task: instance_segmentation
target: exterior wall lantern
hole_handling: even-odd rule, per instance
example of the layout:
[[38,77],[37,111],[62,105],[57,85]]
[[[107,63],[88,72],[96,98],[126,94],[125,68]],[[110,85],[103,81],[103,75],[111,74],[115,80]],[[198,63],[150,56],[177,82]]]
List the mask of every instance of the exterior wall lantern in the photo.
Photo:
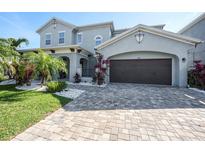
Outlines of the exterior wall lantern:
[[186,60],[186,58],[182,58],[182,62],[185,62]]
[[140,44],[142,41],[144,37],[144,34],[139,30],[135,35],[135,37],[138,43]]

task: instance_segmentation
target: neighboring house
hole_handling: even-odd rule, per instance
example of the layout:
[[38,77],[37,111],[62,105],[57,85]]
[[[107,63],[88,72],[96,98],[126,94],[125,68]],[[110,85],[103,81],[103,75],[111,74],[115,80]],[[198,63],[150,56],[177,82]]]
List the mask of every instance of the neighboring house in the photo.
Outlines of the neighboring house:
[[201,39],[203,42],[197,46],[197,47],[190,50],[189,49],[188,55],[189,59],[188,63],[189,69],[193,67],[194,64],[193,63],[194,60],[201,60],[204,64],[205,62],[205,30],[205,13],[202,14],[178,32],[180,34],[196,38]]
[[[137,83],[170,85],[183,87],[187,85],[187,73],[188,51],[193,48],[198,44],[201,43],[201,40],[162,30],[165,25],[148,26],[144,25],[138,25],[132,28],[115,30],[113,22],[109,22],[82,26],[76,26],[56,18],[53,18],[37,30],[37,32],[40,36],[40,48],[45,50],[49,54],[63,58],[67,62],[69,73],[67,77],[69,81],[73,81],[73,77],[77,72],[83,77],[92,77],[94,74],[94,66],[96,63],[95,54],[98,53],[102,54],[104,58],[110,60],[110,66],[106,80],[108,82]],[[30,49],[26,51],[33,51]]]

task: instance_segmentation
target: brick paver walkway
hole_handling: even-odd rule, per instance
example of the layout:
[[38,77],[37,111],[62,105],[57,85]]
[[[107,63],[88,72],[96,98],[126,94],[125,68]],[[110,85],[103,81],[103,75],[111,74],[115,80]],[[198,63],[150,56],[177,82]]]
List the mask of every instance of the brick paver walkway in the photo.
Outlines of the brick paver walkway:
[[83,86],[71,86],[69,87],[86,90],[81,96],[36,124],[14,138],[13,140],[114,140],[132,140],[136,141],[145,140],[205,140],[205,103],[205,94],[186,89],[182,89],[170,87],[129,84],[110,84],[106,87],[102,88]]

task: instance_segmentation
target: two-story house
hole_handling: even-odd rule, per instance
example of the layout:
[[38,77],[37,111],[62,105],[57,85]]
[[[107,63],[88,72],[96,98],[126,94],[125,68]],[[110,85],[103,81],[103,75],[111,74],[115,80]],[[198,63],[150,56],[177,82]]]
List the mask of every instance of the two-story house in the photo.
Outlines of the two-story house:
[[96,24],[81,26],[76,26],[56,18],[53,18],[38,29],[37,32],[40,36],[40,48],[44,50],[48,53],[56,56],[61,57],[67,62],[68,68],[68,72],[67,78],[73,82],[73,76],[77,73],[84,77],[92,77],[94,74],[94,65],[96,64],[96,60],[94,56],[95,51],[94,47],[110,39],[114,28],[112,22],[108,22],[104,23]]
[[[56,18],[52,18],[37,30],[37,32],[40,36],[40,48],[44,50],[46,53],[63,58],[67,64],[69,74],[65,76],[68,80],[73,81],[73,77],[77,72],[83,77],[92,77],[94,74],[94,66],[96,63],[95,53],[101,53],[104,57],[106,59],[110,60],[110,66],[107,73],[106,82],[111,82],[157,84],[163,84],[167,85],[180,86],[182,87],[187,85],[187,73],[188,51],[201,43],[201,40],[175,33],[163,30],[164,25],[149,26],[143,25],[138,25],[134,27],[126,29],[115,29],[113,23],[114,22],[108,22],[81,26],[77,26]],[[32,52],[32,49],[28,50]]]

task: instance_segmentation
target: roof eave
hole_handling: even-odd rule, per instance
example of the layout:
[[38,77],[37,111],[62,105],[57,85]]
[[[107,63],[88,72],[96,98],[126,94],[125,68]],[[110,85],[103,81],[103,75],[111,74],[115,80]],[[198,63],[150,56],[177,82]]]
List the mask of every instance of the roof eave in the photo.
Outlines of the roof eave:
[[182,35],[180,34],[167,31],[154,28],[154,30],[151,26],[149,29],[153,29],[151,30],[155,31],[160,34],[160,33],[166,36],[166,35],[171,37],[176,38],[183,41],[187,41],[188,44],[188,42],[193,43],[201,43],[202,41],[202,40],[195,38],[187,36]]
[[40,48],[36,48],[26,49],[16,50],[19,52],[29,52],[36,51],[41,49],[44,50],[59,49],[72,48],[81,49],[91,54],[93,54],[93,53],[83,48],[79,45],[70,45],[66,46],[56,46],[52,47]]
[[197,23],[204,19],[205,17],[205,13],[202,13],[202,14],[198,16],[198,17],[193,20],[188,24],[180,30],[176,33],[182,34],[183,33],[192,27]]
[[99,50],[106,47],[107,46],[116,42],[120,39],[121,39],[127,36],[131,33],[135,33],[133,32],[140,30],[151,33],[152,32],[153,34],[153,32],[158,35],[160,34],[171,39],[175,39],[175,40],[190,44],[194,45],[197,44],[202,43],[202,41],[198,39],[188,37],[184,36],[176,36],[181,34],[177,34],[170,32],[166,31],[155,28],[150,27],[143,25],[138,25],[133,28],[120,34],[112,39],[105,42],[100,45],[95,47],[96,50]]
[[76,28],[77,30],[87,28],[89,28],[101,26],[110,26],[111,30],[114,31],[114,26],[113,21],[108,22],[98,23],[88,25],[78,26]]
[[37,28],[36,33],[41,33],[39,32],[43,30],[42,29],[46,27],[51,21],[55,19],[57,21],[58,21],[63,24],[72,28],[75,28],[76,26],[67,22],[62,20],[55,17],[52,18],[44,24],[38,29]]

